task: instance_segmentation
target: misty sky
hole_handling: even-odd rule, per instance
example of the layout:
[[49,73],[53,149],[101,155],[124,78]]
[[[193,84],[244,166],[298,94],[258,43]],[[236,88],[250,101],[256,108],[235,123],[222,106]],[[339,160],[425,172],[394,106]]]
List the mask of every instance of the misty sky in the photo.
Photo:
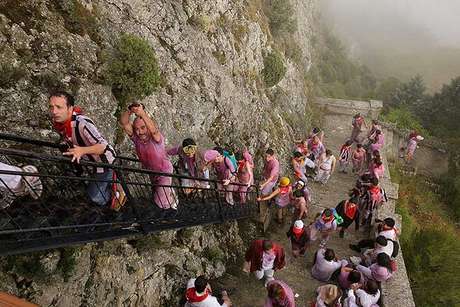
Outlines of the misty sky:
[[366,47],[378,42],[390,44],[395,43],[410,46],[417,48],[428,43],[452,47],[460,47],[460,0],[320,0],[323,5],[323,15],[328,19],[328,24],[333,25],[334,30],[352,43],[353,47]]

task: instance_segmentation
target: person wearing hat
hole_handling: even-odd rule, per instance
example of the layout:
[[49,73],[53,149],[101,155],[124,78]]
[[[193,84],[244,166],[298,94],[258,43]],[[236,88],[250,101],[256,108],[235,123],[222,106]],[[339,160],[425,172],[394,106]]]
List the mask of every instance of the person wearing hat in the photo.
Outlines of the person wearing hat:
[[425,139],[421,136],[415,131],[413,131],[409,136],[407,143],[406,150],[405,158],[406,162],[407,163],[411,162],[413,158],[415,151],[418,146],[418,141],[421,141]]
[[264,197],[260,197],[256,200],[261,201],[266,201],[271,199],[275,197],[275,203],[277,207],[277,222],[281,225],[284,221],[284,217],[286,214],[287,209],[291,202],[292,196],[292,187],[290,184],[290,179],[287,177],[282,177],[279,182],[279,185],[277,189],[273,191],[270,195]]
[[[0,192],[1,196],[0,201],[0,209],[7,209],[17,198],[29,195],[36,200],[42,195],[43,189],[42,183],[39,177],[26,175],[29,173],[38,173],[38,170],[35,166],[27,165],[22,168],[1,162],[0,163]],[[2,173],[2,171],[9,171],[23,173],[24,175],[17,174],[15,175]]]
[[332,209],[326,209],[317,215],[317,219],[309,226],[311,235],[310,238],[313,242],[318,238],[318,233],[321,234],[322,240],[320,244],[321,247],[324,247],[329,239],[331,233],[337,229],[337,222]]
[[308,209],[307,202],[305,199],[305,195],[303,191],[301,190],[294,190],[292,194],[291,204],[292,204],[294,210],[293,212],[292,219],[292,223],[293,223],[297,220],[303,220],[307,218]]
[[186,297],[186,302],[184,307],[228,307],[232,306],[232,304],[226,292],[227,291],[222,291],[222,298],[224,302],[223,305],[219,303],[216,297],[212,296],[212,290],[209,284],[208,279],[203,276],[199,276],[196,278],[192,278],[187,282]]
[[304,198],[307,203],[307,205],[312,201],[312,197],[310,189],[308,187],[304,181],[300,180],[299,180],[294,183],[293,190],[300,190],[304,194]]
[[356,196],[348,200],[344,200],[339,203],[336,207],[336,213],[342,217],[343,221],[340,225],[340,229],[339,236],[344,239],[345,232],[348,227],[354,222],[356,232],[359,228],[359,206],[358,208],[359,200]]
[[[178,160],[176,165],[178,174],[186,176],[194,177],[198,178],[209,179],[209,171],[205,169],[204,154],[198,148],[195,142],[192,138],[185,138],[180,146],[173,147],[168,149],[167,152],[169,156],[178,156]],[[184,192],[189,195],[192,191],[191,187],[205,187],[208,183],[204,181],[195,180],[191,179],[180,179],[181,186],[185,187]]]
[[313,266],[311,272],[312,276],[316,279],[320,281],[326,282],[330,280],[336,273],[338,277],[338,275],[342,266],[348,264],[347,260],[338,260],[335,254],[334,250],[327,248],[320,248],[315,254]]
[[295,302],[294,293],[288,285],[282,281],[278,280],[273,280],[268,283],[266,288],[267,290],[267,297],[265,302],[264,307],[295,307]]
[[316,307],[339,307],[341,306],[340,301],[342,295],[342,291],[335,285],[329,284],[325,285],[323,285],[318,287],[316,290],[317,296],[316,301],[313,306]]
[[279,244],[270,240],[254,240],[251,244],[245,255],[245,263],[243,269],[245,273],[253,272],[258,280],[265,278],[265,287],[270,281],[274,280],[274,272],[283,269],[285,266],[285,253],[283,247]]
[[287,237],[291,240],[291,246],[293,257],[297,258],[301,255],[304,255],[307,249],[310,240],[307,226],[305,226],[302,220],[296,220],[293,224],[289,229],[287,233]]
[[225,191],[225,198],[227,203],[231,205],[235,204],[234,203],[233,198],[233,194],[234,186],[230,184],[236,180],[236,170],[232,162],[229,158],[222,155],[216,150],[206,150],[204,154],[204,160],[207,167],[212,166],[219,182],[218,185],[218,189]]

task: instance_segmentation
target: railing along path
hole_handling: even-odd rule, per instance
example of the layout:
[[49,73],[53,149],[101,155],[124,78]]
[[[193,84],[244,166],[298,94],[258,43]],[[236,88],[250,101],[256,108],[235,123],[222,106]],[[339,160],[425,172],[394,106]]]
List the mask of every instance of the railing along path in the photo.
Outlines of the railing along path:
[[[246,203],[241,204],[235,194],[235,205],[227,204],[218,181],[172,174],[159,173],[141,168],[139,161],[133,158],[118,156],[114,164],[97,163],[83,160],[78,164],[63,156],[59,150],[59,144],[0,133],[0,140],[5,146],[0,147],[0,162],[16,166],[32,165],[39,169],[37,173],[18,171],[0,170],[0,175],[19,175],[23,178],[28,177],[38,177],[42,184],[43,189],[39,198],[35,199],[29,195],[18,195],[0,178],[0,197],[14,197],[12,203],[4,208],[0,207],[0,255],[6,255],[43,250],[91,242],[143,235],[157,231],[217,223],[251,217],[258,212],[257,194],[259,189],[253,185],[246,194]],[[90,183],[98,180],[92,177],[95,168],[112,169],[116,175],[115,179],[102,181],[120,184],[127,195],[127,201],[118,212],[107,207],[99,207],[89,201],[86,190]],[[167,200],[178,204],[177,209],[160,209],[153,199],[153,189],[173,190],[172,197]],[[157,176],[172,177],[172,185],[157,185],[153,179]],[[196,187],[182,187],[180,181],[187,178],[204,184]],[[238,183],[231,183],[230,186],[236,187]],[[30,186],[31,193],[35,192]]]

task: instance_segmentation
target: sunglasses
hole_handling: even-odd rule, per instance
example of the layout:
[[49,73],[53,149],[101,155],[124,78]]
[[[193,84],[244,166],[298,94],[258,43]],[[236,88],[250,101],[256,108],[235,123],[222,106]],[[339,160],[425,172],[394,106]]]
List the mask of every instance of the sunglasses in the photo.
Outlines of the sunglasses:
[[190,145],[183,147],[183,151],[185,154],[189,154],[190,155],[195,153],[197,149],[197,146],[195,145]]

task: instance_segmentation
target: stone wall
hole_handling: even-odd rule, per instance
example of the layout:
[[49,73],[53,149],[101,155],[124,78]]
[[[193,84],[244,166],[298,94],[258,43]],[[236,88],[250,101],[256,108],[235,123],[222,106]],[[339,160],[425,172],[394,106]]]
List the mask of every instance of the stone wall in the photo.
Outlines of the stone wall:
[[[390,280],[382,284],[382,299],[383,307],[395,307],[393,306],[415,307],[415,303],[413,297],[412,292],[403,257],[403,252],[401,248],[396,260],[397,260],[398,269]],[[362,101],[346,100],[326,98],[320,98],[315,101],[322,109],[330,113],[350,115],[350,127],[351,125],[351,116],[359,112],[369,119],[373,119],[377,118],[382,108],[382,103],[379,101]],[[395,207],[398,196],[398,185],[392,182],[388,167],[387,152],[391,153],[395,146],[393,143],[394,139],[391,135],[388,139],[386,136],[385,143],[386,149],[383,156],[384,162],[386,166],[384,177],[380,182],[381,186],[386,190],[389,201],[377,212],[376,217],[382,219],[389,217],[393,217],[398,227],[403,231],[401,224],[402,220],[400,215],[395,213]]]
[[[447,173],[449,165],[449,153],[447,152],[445,144],[428,139],[426,139],[418,143],[419,148],[416,149],[414,160],[411,162],[410,166],[416,170],[416,173],[432,177],[438,177],[446,173]],[[402,162],[400,158],[404,153],[401,149],[405,148],[410,131],[398,129],[395,125],[383,123],[385,138],[386,142],[385,147],[385,153],[387,158],[392,161],[397,161],[398,159]]]
[[[414,168],[417,173],[427,176],[438,177],[446,173],[448,169],[449,160],[449,156],[444,144],[435,141],[431,139],[419,142],[419,147],[416,151],[415,157],[410,166]],[[380,113],[383,107],[382,102],[374,100],[366,101],[361,101],[342,99],[338,99],[319,97],[316,102],[324,111],[342,114],[347,114],[351,116],[357,113],[362,113],[370,124],[370,119],[378,119]],[[399,129],[393,124],[381,123],[385,137],[385,154],[387,159],[391,161],[403,160],[399,158],[403,153],[400,148],[405,148],[408,136],[411,131]]]

